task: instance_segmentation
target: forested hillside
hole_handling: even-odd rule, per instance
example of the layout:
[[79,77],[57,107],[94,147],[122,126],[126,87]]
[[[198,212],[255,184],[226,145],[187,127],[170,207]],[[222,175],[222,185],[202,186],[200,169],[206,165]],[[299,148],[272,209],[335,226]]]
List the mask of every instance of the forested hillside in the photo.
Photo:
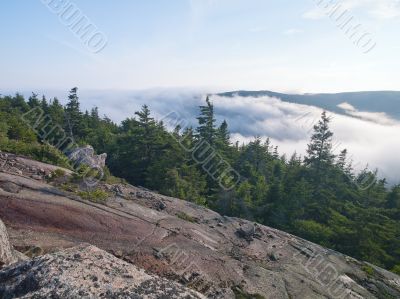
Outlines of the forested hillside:
[[[269,141],[256,138],[247,145],[231,144],[228,123],[217,124],[214,115],[214,107],[209,100],[199,109],[198,128],[183,128],[178,126],[170,133],[164,123],[152,118],[149,108],[145,106],[120,124],[116,124],[106,117],[100,117],[97,107],[85,112],[81,111],[76,87],[70,91],[68,102],[65,107],[56,99],[39,99],[34,94],[27,100],[20,95],[0,97],[0,150],[27,155],[43,161],[65,166],[70,163],[63,153],[67,150],[62,147],[54,148],[54,132],[50,130],[56,123],[78,144],[90,144],[100,153],[108,153],[107,166],[112,174],[125,179],[132,184],[156,190],[163,194],[180,198],[209,207],[225,215],[244,218],[283,230],[362,260],[368,261],[400,274],[400,185],[389,187],[383,179],[378,179],[375,173],[368,170],[356,175],[347,159],[346,150],[336,157],[332,150],[332,133],[329,128],[329,118],[324,114],[315,126],[305,158],[294,154],[290,157],[281,154]],[[46,134],[38,134],[32,124],[23,121],[32,109],[43,111],[53,125],[48,127]],[[238,176],[222,176],[227,167]],[[219,159],[210,167],[206,164],[215,157]],[[203,158],[210,152],[212,157],[208,160]]]

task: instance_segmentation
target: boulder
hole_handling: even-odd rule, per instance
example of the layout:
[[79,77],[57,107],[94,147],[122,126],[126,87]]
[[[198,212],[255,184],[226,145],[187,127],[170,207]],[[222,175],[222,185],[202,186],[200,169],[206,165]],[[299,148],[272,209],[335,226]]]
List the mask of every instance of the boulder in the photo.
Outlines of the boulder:
[[247,224],[244,224],[237,229],[236,233],[239,238],[242,238],[248,241],[252,241],[256,231],[255,230],[255,226],[249,223],[245,223]]
[[0,298],[75,298],[188,298],[205,298],[204,296],[175,282],[155,276],[149,275],[135,266],[119,259],[108,253],[93,246],[82,244],[77,247],[33,259],[17,265],[11,266],[0,271]]
[[68,158],[72,161],[80,165],[85,164],[93,168],[104,168],[107,156],[106,152],[100,155],[96,155],[94,150],[92,146],[88,145],[84,147],[80,147],[73,150],[68,154]]
[[[4,223],[0,220],[0,268],[4,266],[8,266],[9,265],[25,259],[26,257],[22,254],[14,250],[11,244],[10,243],[9,238],[6,227],[5,227]],[[2,298],[1,295],[0,298]]]
[[13,249],[10,244],[8,234],[5,226],[4,224],[0,219],[0,266],[3,265],[8,265],[11,263],[15,262],[15,257],[13,253]]

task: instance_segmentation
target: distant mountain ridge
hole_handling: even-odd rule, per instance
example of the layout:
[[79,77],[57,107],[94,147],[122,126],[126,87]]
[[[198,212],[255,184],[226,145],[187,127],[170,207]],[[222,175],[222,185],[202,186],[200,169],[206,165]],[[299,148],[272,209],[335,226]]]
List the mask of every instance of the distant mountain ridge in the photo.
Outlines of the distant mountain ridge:
[[287,102],[316,106],[330,111],[343,114],[344,110],[337,106],[345,102],[350,104],[360,111],[373,112],[383,112],[395,119],[400,120],[400,91],[373,91],[351,92],[338,93],[296,94],[292,94],[280,93],[266,90],[258,91],[250,91],[241,90],[237,91],[227,92],[218,94],[219,96],[230,97],[236,96],[247,97],[260,97],[264,96],[275,97]]

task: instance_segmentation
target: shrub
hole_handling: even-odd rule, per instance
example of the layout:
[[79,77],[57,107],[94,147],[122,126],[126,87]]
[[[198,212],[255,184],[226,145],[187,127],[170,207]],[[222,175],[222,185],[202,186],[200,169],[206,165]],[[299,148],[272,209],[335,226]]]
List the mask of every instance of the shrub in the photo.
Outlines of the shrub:
[[193,223],[197,222],[197,219],[183,212],[179,212],[175,215],[179,218],[186,221]]
[[295,232],[302,237],[308,240],[313,242],[317,242],[325,246],[329,246],[329,242],[334,232],[328,227],[312,220],[297,220],[294,225],[295,229]]
[[79,191],[78,194],[82,199],[88,200],[92,202],[99,203],[104,203],[107,199],[109,196],[110,195],[106,192],[100,189],[95,189],[97,190],[89,191]]
[[65,191],[70,192],[76,193],[78,190],[78,186],[76,184],[70,183],[64,183],[60,185],[59,188]]
[[41,144],[36,142],[32,143],[26,143],[22,141],[13,140],[5,138],[0,138],[0,150],[20,155],[23,155],[36,160],[46,163],[70,169],[69,161],[65,155],[54,147],[47,144]]
[[392,272],[398,275],[400,275],[400,265],[396,265],[392,270]]
[[63,169],[56,169],[56,170],[49,174],[46,178],[48,181],[53,181],[59,178],[65,177],[66,173]]
[[372,276],[374,273],[375,272],[373,268],[372,267],[368,265],[364,265],[363,267],[362,265],[362,269],[368,276]]
[[235,295],[235,299],[264,299],[266,298],[261,295],[257,294],[249,294],[242,289],[241,287],[237,286],[236,287],[232,287],[232,289]]
[[79,182],[85,179],[91,179],[94,181],[102,181],[104,177],[104,172],[103,172],[96,168],[93,168],[85,164],[79,164],[81,165],[77,166],[76,170],[72,177],[74,182]]
[[125,179],[113,176],[110,171],[108,167],[106,165],[103,169],[103,176],[102,181],[106,182],[105,183],[113,185],[114,184],[126,184],[127,182]]

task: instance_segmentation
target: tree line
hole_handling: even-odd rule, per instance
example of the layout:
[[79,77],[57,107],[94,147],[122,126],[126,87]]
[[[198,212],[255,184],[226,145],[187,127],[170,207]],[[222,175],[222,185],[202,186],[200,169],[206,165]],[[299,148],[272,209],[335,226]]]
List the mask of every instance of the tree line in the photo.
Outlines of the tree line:
[[[325,111],[314,129],[304,158],[295,153],[289,157],[280,154],[278,148],[272,145],[270,140],[257,137],[247,144],[233,143],[230,138],[228,123],[224,121],[220,124],[215,120],[214,106],[209,99],[199,109],[198,124],[196,128],[182,128],[178,125],[170,132],[164,123],[153,118],[147,105],[117,125],[106,116],[101,117],[97,106],[89,111],[81,111],[77,88],[72,88],[65,106],[56,98],[50,100],[33,94],[27,99],[20,95],[0,97],[0,150],[27,155],[46,162],[68,167],[68,161],[62,153],[38,137],[31,128],[21,121],[21,116],[34,108],[40,107],[56,123],[79,144],[91,144],[98,153],[108,153],[107,167],[113,175],[123,178],[132,184],[148,188],[169,196],[177,197],[212,209],[224,215],[244,218],[289,232],[324,246],[372,263],[400,274],[400,185],[390,186],[374,172],[366,169],[356,174],[348,160],[346,149],[338,155],[333,154],[332,145],[333,132],[329,128],[330,120]],[[231,189],[223,188],[186,149],[205,142],[240,175],[241,179]]]

